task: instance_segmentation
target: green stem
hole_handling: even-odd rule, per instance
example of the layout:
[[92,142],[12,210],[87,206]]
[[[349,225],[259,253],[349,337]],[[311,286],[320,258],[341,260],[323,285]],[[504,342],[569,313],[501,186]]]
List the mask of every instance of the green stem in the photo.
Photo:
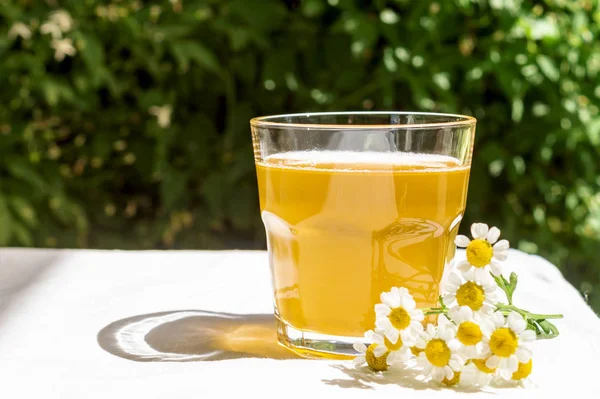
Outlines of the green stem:
[[512,306],[512,295],[509,294],[509,291],[505,284],[503,279],[501,277],[497,279],[497,283],[500,287],[505,293],[509,303],[509,306]]
[[425,316],[431,315],[446,314],[447,312],[447,308],[443,307],[445,308],[423,308],[422,310]]
[[539,314],[531,313],[525,310],[518,308],[511,304],[507,305],[500,303],[496,304],[497,309],[505,313],[509,313],[512,311],[516,312],[529,319],[533,319],[537,320],[544,319],[559,319],[563,318],[563,314]]

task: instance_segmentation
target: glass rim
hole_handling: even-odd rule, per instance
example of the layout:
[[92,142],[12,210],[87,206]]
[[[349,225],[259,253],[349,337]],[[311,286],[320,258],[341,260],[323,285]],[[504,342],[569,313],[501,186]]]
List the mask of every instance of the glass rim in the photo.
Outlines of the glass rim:
[[[266,128],[285,128],[308,129],[325,129],[345,130],[360,129],[379,130],[402,129],[443,128],[454,127],[471,126],[475,125],[477,121],[474,117],[466,115],[447,113],[421,112],[400,111],[347,111],[342,112],[319,112],[297,113],[283,114],[255,117],[250,120],[251,127]],[[345,115],[351,116],[388,115],[400,115],[407,116],[412,115],[438,117],[456,118],[458,120],[452,121],[409,123],[369,124],[337,124],[315,123],[282,122],[272,121],[272,119],[283,118],[326,116],[343,116]]]

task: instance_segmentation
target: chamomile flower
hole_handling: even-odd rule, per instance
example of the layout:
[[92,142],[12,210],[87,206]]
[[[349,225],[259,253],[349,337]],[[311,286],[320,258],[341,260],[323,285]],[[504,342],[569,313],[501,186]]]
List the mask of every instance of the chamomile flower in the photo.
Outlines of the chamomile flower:
[[458,307],[467,306],[472,310],[475,316],[481,319],[493,311],[497,302],[497,296],[495,291],[497,286],[491,276],[488,274],[481,276],[471,272],[466,272],[462,276],[456,273],[450,273],[444,288],[445,292],[444,299],[445,304],[451,308],[458,306]]
[[[384,371],[388,369],[387,358],[389,354],[385,345],[379,345],[376,343],[372,343],[368,346],[361,342],[355,342],[352,347],[360,354],[354,358],[354,363],[357,367],[366,364],[374,371]],[[369,331],[365,334],[365,338],[370,342],[374,336],[374,331]]]
[[479,318],[475,318],[473,311],[469,306],[460,306],[450,310],[449,315],[451,319],[455,324],[457,329],[456,336],[457,340],[463,345],[462,351],[467,358],[478,358],[482,350],[482,343],[484,335],[484,331],[489,334],[493,330],[493,326],[488,317]]
[[522,382],[528,380],[530,375],[532,371],[532,359],[531,359],[527,362],[519,362],[517,371],[514,372],[511,377],[511,380]]
[[483,387],[489,385],[493,378],[495,374],[495,369],[488,368],[486,365],[486,359],[470,359],[463,369],[461,375],[461,382],[463,386],[467,386],[472,387],[472,386]]
[[402,287],[401,288],[393,287],[391,291],[382,293],[380,296],[382,303],[375,305],[376,319],[376,327],[384,332],[385,336],[392,342],[397,342],[399,336],[406,342],[413,341],[423,329],[421,322],[424,320],[424,314],[420,309],[416,309],[416,303],[406,288]]
[[491,369],[497,368],[499,376],[506,380],[510,380],[516,371],[518,377],[527,371],[526,366],[522,367],[521,374],[518,373],[519,369],[519,363],[528,364],[532,357],[531,343],[536,340],[536,335],[534,331],[526,329],[527,324],[523,317],[515,312],[511,312],[506,319],[500,312],[493,314],[490,318],[494,326],[494,330],[483,339],[484,345],[483,357],[487,358],[485,365]]
[[501,267],[496,261],[501,261],[506,260],[508,254],[509,242],[505,239],[498,241],[501,231],[496,227],[489,228],[487,224],[481,223],[474,223],[471,227],[472,240],[463,235],[458,235],[455,240],[455,244],[459,247],[466,248],[466,256],[467,260],[460,262],[457,266],[458,270],[464,272],[472,270],[475,272],[477,277],[481,277],[485,274],[491,273],[496,276],[501,275]]
[[444,379],[451,381],[455,378],[455,373],[461,371],[464,364],[464,359],[459,353],[460,347],[460,343],[455,337],[455,330],[450,326],[450,322],[436,327],[429,323],[427,328],[421,335],[417,342],[416,346],[423,350],[419,355],[417,359],[417,364],[423,368],[423,373],[431,375],[432,379],[441,383]]
[[457,371],[458,372],[454,372],[454,376],[450,379],[449,380],[446,376],[441,382],[441,383],[447,386],[454,386],[459,385],[459,384],[461,380],[461,372]]
[[404,342],[400,334],[396,341],[392,342],[387,338],[382,330],[376,330],[372,335],[372,343],[377,344],[377,348],[385,348],[388,353],[386,361],[389,367],[396,362],[405,362],[412,356],[411,347],[416,343],[413,341]]

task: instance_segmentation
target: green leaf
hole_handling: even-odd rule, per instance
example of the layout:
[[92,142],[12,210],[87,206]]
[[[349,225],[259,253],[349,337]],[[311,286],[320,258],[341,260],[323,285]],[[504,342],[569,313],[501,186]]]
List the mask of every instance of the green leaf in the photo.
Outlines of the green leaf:
[[87,66],[90,71],[95,71],[104,65],[104,44],[97,38],[91,35],[81,35],[83,43],[80,53]]
[[49,192],[49,188],[45,181],[31,165],[26,160],[14,157],[5,160],[7,169],[9,174],[28,183],[36,190],[45,193]]
[[7,246],[9,243],[13,233],[13,221],[12,216],[7,205],[6,197],[0,192],[0,246]]
[[38,225],[38,221],[36,213],[34,208],[31,202],[24,198],[16,196],[9,196],[8,199],[8,203],[12,209],[14,213],[18,214],[22,221],[30,227],[35,227]]
[[522,118],[524,109],[523,99],[517,98],[512,101],[512,110],[511,114],[513,122],[520,122]]
[[72,88],[69,84],[63,82],[54,78],[48,77],[40,83],[42,92],[47,103],[53,107],[59,103],[60,99],[70,103],[75,103],[76,96]]
[[202,44],[201,43],[189,40],[183,40],[179,41],[176,41],[171,44],[171,50],[180,67],[180,71],[188,71],[190,61],[194,61],[200,66],[214,73],[219,73],[221,68],[218,59],[212,50]]
[[166,210],[169,211],[176,209],[178,205],[183,203],[185,198],[187,183],[187,176],[169,167],[164,174],[161,184],[161,207]]
[[548,79],[554,82],[558,81],[560,77],[560,73],[551,58],[545,55],[540,54],[536,57],[537,63],[541,70]]
[[538,336],[538,339],[549,339],[557,337],[559,334],[559,332],[556,326],[552,323],[547,320],[538,320],[537,323],[543,331],[545,333]]
[[26,247],[30,247],[34,246],[34,243],[31,231],[30,231],[22,224],[14,221],[13,226],[13,233],[14,237],[19,244]]

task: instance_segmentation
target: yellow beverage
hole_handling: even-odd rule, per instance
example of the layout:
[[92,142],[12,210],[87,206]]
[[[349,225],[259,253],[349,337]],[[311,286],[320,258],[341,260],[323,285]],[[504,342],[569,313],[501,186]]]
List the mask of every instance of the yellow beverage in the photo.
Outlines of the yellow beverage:
[[444,267],[454,254],[454,239],[465,207],[469,172],[469,166],[460,166],[456,159],[444,156],[404,153],[346,152],[316,151],[312,152],[288,152],[270,156],[257,164],[257,171],[262,217],[266,227],[276,307],[279,318],[296,329],[337,336],[355,337],[374,327],[375,315],[373,308],[379,301],[379,294],[395,286],[406,286],[414,296],[419,306],[435,306]]

